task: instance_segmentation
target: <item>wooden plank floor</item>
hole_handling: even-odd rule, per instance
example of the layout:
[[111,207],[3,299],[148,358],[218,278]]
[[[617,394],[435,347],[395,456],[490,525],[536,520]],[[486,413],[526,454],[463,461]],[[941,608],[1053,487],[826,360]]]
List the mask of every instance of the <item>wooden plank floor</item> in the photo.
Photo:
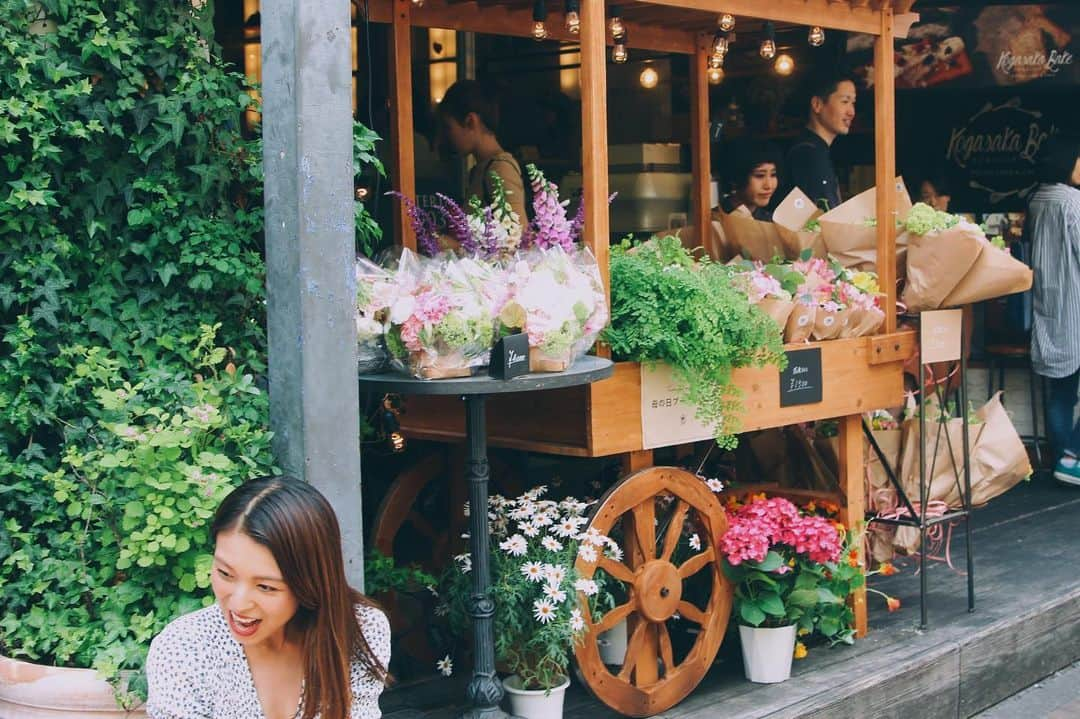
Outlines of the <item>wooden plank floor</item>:
[[[902,609],[892,614],[871,597],[870,635],[852,647],[813,648],[808,658],[795,662],[792,679],[779,685],[755,685],[744,681],[738,647],[726,641],[712,670],[688,699],[659,716],[671,719],[731,719],[812,717],[818,719],[883,717],[966,718],[1080,658],[1080,573],[1076,569],[1080,546],[1080,491],[1043,477],[1018,487],[975,513],[976,612],[966,612],[966,579],[943,564],[933,563],[930,569],[929,630],[919,631],[918,580],[911,565],[895,577],[871,577],[871,586],[901,599]],[[457,716],[465,676],[433,681],[388,692],[381,702],[387,719],[441,719]],[[583,687],[573,684],[568,694],[565,709],[566,719],[612,719],[618,715],[592,699]],[[965,567],[963,532],[956,531],[952,543],[953,565]]]

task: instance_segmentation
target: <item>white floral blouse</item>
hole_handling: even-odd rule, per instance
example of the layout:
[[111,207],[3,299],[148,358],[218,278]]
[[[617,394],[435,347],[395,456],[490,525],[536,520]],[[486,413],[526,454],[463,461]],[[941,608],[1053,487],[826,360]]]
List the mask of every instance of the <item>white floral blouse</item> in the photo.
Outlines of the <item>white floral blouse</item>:
[[[170,623],[152,642],[146,666],[149,694],[146,709],[149,719],[265,719],[242,646],[232,637],[220,608],[216,604],[180,617]],[[382,715],[377,701],[384,685],[369,675],[358,661],[353,661],[351,673],[352,704],[349,719],[378,719]],[[357,607],[357,614],[365,639],[380,662],[386,667],[390,654],[390,631],[388,619],[382,611],[371,607]]]

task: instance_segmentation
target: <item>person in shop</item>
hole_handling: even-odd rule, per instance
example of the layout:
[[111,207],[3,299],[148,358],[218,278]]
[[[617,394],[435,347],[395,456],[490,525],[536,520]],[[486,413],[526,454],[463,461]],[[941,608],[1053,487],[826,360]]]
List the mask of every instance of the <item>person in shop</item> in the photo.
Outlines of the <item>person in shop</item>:
[[498,94],[492,86],[473,80],[462,80],[453,84],[447,91],[436,109],[440,123],[440,139],[451,147],[459,156],[471,158],[475,163],[469,172],[466,199],[475,196],[481,198],[485,205],[490,204],[495,197],[490,174],[494,173],[501,179],[510,207],[523,225],[527,220],[527,212],[525,179],[520,165],[513,155],[502,147],[498,138],[500,123],[500,111]]
[[148,687],[147,714],[150,719],[371,719],[382,716],[377,701],[389,677],[390,629],[387,616],[375,603],[347,585],[339,525],[330,503],[311,484],[287,477],[264,477],[243,483],[224,499],[211,522],[210,536],[215,543],[210,578],[216,603],[175,619],[152,641],[146,664]]
[[1080,140],[1057,136],[1043,143],[1038,164],[1038,186],[1029,198],[1024,234],[1032,243],[1034,276],[1031,357],[1033,371],[1047,380],[1046,405],[1046,421],[1052,451],[1055,458],[1054,477],[1064,483],[1080,486],[1080,422],[1074,422],[1080,379],[1080,188]]
[[828,70],[814,75],[805,90],[809,96],[807,108],[808,116],[806,127],[790,148],[786,157],[790,185],[799,188],[819,206],[826,211],[840,205],[841,199],[838,180],[830,152],[833,142],[837,136],[848,134],[855,116],[856,86],[851,76],[837,70]]
[[944,212],[948,212],[950,201],[951,203],[951,193],[945,180],[942,176],[936,175],[930,175],[922,180],[919,185],[919,200],[936,210]]

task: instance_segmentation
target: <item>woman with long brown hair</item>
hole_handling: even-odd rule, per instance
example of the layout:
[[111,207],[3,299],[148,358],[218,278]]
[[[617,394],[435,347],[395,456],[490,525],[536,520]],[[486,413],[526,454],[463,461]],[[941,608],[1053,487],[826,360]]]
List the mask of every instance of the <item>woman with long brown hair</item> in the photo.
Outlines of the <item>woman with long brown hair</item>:
[[215,604],[173,620],[152,642],[147,663],[149,690],[147,713],[151,719],[373,719],[381,716],[377,701],[386,681],[390,649],[390,632],[387,617],[374,603],[348,585],[345,575],[339,525],[329,502],[311,485],[289,477],[267,477],[246,482],[229,494],[218,509],[210,527],[215,547],[211,572]]

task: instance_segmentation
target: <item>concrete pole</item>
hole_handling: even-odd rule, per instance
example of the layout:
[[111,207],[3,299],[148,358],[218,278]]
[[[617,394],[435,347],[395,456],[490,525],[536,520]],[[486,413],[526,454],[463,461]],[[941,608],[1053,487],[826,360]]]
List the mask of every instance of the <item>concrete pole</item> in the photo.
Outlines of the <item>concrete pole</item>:
[[347,574],[354,587],[363,588],[363,550],[359,442],[359,406],[354,308],[355,304],[353,185],[350,38],[349,0],[265,0],[261,12],[266,233],[268,284],[268,327],[271,417],[276,458],[287,472],[312,483],[329,498],[341,522]]

